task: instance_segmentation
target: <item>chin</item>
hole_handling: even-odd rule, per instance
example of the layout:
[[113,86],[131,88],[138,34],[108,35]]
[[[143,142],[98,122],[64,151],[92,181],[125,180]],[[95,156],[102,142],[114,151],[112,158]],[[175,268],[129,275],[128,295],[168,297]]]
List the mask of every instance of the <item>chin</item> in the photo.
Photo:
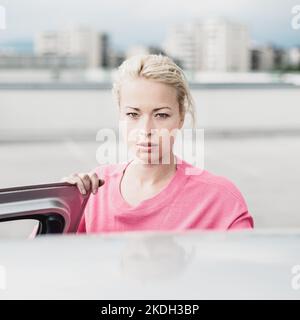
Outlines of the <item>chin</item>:
[[137,154],[137,158],[142,162],[146,164],[159,164],[159,158],[157,155],[156,157],[152,156],[152,157],[142,154]]
[[141,152],[137,150],[136,149],[135,156],[135,157],[141,161],[142,163],[149,164],[159,164],[159,158],[160,158],[158,153],[154,153],[148,152],[150,153],[145,152]]
[[170,155],[169,158],[167,154],[159,156],[159,154],[158,153],[154,154],[153,153],[150,158],[150,153],[149,155],[142,153],[138,153],[137,151],[136,156],[136,158],[143,163],[148,164],[170,164],[171,162]]

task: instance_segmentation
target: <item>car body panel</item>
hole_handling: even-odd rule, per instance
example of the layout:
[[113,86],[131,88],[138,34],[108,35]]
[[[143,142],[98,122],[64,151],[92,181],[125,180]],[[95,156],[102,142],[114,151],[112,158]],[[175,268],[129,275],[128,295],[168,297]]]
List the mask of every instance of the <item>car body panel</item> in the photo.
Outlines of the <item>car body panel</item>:
[[293,267],[300,264],[300,230],[288,231],[264,230],[217,232],[196,230],[182,232],[134,232],[82,235],[48,235],[25,241],[15,240],[0,243],[0,262],[7,272],[7,285],[5,290],[0,290],[0,299],[300,299],[300,288],[294,286],[297,275]]

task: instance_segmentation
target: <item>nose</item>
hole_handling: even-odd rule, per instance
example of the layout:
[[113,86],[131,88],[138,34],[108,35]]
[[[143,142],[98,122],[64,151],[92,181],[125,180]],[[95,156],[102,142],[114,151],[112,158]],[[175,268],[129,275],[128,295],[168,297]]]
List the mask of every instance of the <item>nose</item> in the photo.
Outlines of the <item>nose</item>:
[[154,129],[153,126],[152,120],[150,116],[149,116],[146,115],[141,118],[139,126],[139,134],[148,137],[150,137],[152,133],[152,132],[150,131]]

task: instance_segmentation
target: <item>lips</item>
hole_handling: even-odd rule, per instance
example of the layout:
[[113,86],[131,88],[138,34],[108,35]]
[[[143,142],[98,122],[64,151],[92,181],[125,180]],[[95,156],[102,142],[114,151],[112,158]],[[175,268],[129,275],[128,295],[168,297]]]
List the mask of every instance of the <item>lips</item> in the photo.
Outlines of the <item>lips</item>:
[[153,147],[158,145],[150,142],[146,142],[144,143],[139,143],[136,145],[143,147]]

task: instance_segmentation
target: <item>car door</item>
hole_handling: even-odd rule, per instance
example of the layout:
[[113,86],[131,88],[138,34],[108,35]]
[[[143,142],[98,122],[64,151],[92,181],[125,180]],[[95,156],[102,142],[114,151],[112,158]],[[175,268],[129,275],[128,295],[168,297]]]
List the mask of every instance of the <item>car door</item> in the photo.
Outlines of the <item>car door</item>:
[[47,234],[68,233],[72,233],[76,232],[90,193],[84,196],[79,192],[76,186],[63,182],[61,183],[55,183],[38,185],[34,185],[0,189],[0,237],[7,236],[11,237],[22,235],[26,237],[33,237]]

